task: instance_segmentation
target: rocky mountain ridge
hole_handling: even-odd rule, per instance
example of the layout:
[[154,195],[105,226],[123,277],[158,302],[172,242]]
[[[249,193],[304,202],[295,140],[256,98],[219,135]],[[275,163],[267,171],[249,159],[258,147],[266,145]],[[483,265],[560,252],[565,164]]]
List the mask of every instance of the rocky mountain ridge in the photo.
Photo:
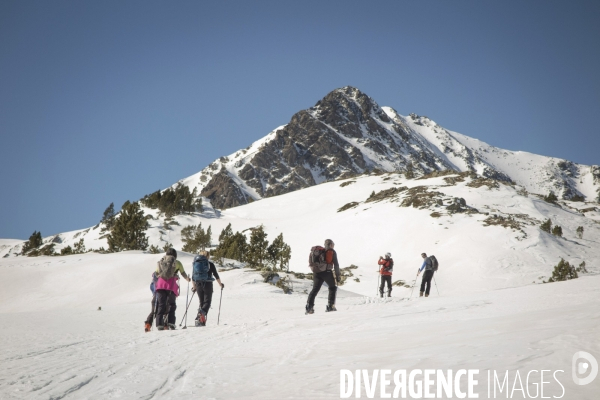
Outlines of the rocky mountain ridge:
[[564,199],[582,198],[590,201],[600,201],[600,167],[581,165],[565,160],[500,149],[464,135],[443,128],[427,117],[411,114],[405,118],[389,107],[381,107],[371,98],[356,88],[348,86],[331,92],[310,108],[296,113],[286,125],[279,127],[247,148],[229,156],[220,158],[198,173],[181,181],[211,201],[214,207],[224,209],[246,204],[259,199],[288,193],[327,181],[346,178],[373,170],[406,172],[418,176],[440,170],[471,171],[484,177],[517,184],[534,193],[546,194],[551,190]]

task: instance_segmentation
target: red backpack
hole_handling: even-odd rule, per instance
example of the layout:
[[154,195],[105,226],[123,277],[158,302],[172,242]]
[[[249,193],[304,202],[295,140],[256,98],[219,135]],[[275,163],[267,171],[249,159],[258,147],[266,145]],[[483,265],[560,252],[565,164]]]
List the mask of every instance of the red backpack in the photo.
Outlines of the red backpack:
[[327,270],[329,265],[333,265],[333,251],[327,251],[324,247],[320,246],[315,246],[311,248],[309,256],[309,266],[314,274],[315,273],[322,272]]

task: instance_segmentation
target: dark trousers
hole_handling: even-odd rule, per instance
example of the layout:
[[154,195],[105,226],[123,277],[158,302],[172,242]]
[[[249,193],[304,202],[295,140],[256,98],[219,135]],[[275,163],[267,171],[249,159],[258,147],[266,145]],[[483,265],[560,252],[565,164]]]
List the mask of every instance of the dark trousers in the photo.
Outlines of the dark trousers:
[[166,326],[168,322],[170,324],[175,324],[176,320],[175,313],[177,307],[176,304],[176,296],[172,291],[164,289],[158,289],[155,294],[156,296],[157,307],[156,314],[156,326]]
[[431,283],[432,277],[433,279],[434,271],[432,270],[426,270],[423,276],[421,285],[420,292],[425,292],[425,294],[429,294],[430,293]]
[[379,289],[381,297],[383,297],[384,287],[387,281],[388,292],[388,296],[391,296],[392,286],[392,276],[388,275],[381,275],[381,284]]
[[195,284],[196,292],[200,301],[200,305],[197,313],[203,312],[206,316],[210,308],[212,299],[213,291],[213,282],[211,281],[199,282],[201,281],[196,281]]
[[325,282],[327,283],[329,291],[328,301],[329,305],[334,305],[335,303],[337,287],[335,281],[332,271],[323,271],[313,275],[313,288],[311,292],[308,297],[308,304],[309,308],[313,308],[315,299],[323,284]]
[[151,306],[151,312],[148,316],[145,322],[151,325],[152,325],[155,316],[156,308],[156,294],[154,293],[152,297]]

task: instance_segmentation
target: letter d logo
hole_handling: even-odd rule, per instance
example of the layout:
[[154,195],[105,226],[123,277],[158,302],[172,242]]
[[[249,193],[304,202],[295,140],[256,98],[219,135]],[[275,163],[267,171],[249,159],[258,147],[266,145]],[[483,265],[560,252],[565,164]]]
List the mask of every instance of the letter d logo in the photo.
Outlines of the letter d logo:
[[[596,377],[598,373],[598,363],[594,356],[589,353],[582,351],[578,351],[580,352],[575,353],[572,360],[572,375],[574,383],[578,385],[586,385],[592,382]],[[589,370],[589,375],[583,379],[578,376],[582,376],[588,372]]]

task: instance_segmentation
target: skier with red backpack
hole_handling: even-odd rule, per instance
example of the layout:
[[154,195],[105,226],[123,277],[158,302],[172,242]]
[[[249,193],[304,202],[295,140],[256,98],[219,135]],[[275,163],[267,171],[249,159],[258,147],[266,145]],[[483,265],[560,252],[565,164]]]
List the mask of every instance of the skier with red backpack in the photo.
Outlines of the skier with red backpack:
[[428,257],[426,253],[422,253],[421,255],[424,260],[423,264],[418,270],[417,277],[424,268],[425,270],[420,289],[420,296],[421,298],[425,293],[425,297],[428,297],[430,292],[431,286],[431,281],[433,277],[434,272],[438,270],[439,263],[434,255]]
[[[171,329],[172,331],[176,328],[175,324],[176,320],[175,314],[176,308],[176,298],[179,294],[179,287],[178,283],[179,277],[179,272],[189,283],[190,279],[185,272],[181,262],[177,260],[177,253],[174,248],[169,248],[165,255],[158,263],[156,274],[158,278],[155,284],[156,308],[156,326],[159,331]],[[147,330],[149,325],[146,325]]]
[[379,290],[381,298],[383,297],[385,284],[387,283],[388,291],[388,297],[391,297],[392,285],[393,261],[391,257],[391,253],[387,252],[384,259],[381,255],[377,264],[381,266],[379,272],[381,276],[381,284]]
[[340,279],[340,270],[336,252],[334,249],[335,243],[330,239],[326,239],[323,247],[319,246],[312,247],[309,257],[309,266],[313,272],[313,288],[308,297],[305,314],[314,314],[314,301],[324,282],[326,282],[329,290],[328,301],[326,308],[326,312],[337,311],[335,305],[337,287],[337,283]]

